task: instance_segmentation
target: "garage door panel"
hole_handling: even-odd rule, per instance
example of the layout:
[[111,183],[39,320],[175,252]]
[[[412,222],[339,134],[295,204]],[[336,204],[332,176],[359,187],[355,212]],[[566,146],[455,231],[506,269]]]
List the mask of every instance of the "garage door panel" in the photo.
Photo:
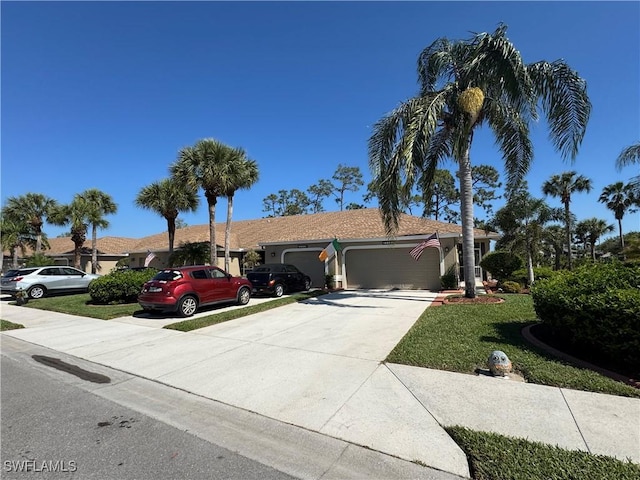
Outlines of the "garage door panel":
[[348,288],[391,288],[440,290],[440,283],[439,250],[432,248],[426,248],[418,261],[414,260],[409,254],[412,247],[405,248],[381,248],[348,250],[345,255]]
[[302,272],[311,277],[312,287],[323,288],[325,283],[324,272],[324,262],[322,262],[318,259],[319,251],[296,251],[292,252],[286,252],[284,255],[284,263],[295,265]]

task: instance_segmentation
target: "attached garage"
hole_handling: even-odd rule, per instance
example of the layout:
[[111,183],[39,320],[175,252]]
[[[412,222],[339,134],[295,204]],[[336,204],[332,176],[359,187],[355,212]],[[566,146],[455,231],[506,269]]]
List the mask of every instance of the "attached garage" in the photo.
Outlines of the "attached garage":
[[344,273],[346,277],[346,287],[350,289],[386,289],[391,288],[440,290],[440,254],[437,248],[426,248],[417,262],[408,254],[414,246],[400,247],[360,246],[343,249]]
[[300,271],[311,277],[312,285],[314,287],[322,288],[325,284],[324,262],[321,262],[318,258],[321,249],[316,250],[305,250],[283,251],[283,263],[295,265]]

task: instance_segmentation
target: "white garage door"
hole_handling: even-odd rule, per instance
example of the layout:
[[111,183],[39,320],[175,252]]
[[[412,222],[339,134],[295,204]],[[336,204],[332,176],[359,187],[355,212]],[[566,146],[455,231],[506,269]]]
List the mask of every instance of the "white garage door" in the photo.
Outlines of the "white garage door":
[[345,256],[347,280],[347,288],[384,288],[419,289],[440,290],[439,250],[434,248],[426,248],[418,261],[414,260],[409,254],[412,247],[400,248],[350,249],[345,252]]
[[284,263],[295,265],[302,272],[311,277],[312,286],[320,288],[324,287],[325,282],[324,273],[324,262],[320,261],[318,258],[320,251],[293,251],[284,253]]

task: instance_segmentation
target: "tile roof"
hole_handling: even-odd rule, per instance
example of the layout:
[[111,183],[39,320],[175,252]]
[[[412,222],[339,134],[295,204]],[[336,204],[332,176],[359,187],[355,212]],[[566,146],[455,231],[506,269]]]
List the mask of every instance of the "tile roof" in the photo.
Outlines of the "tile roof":
[[[99,254],[110,255],[119,255],[129,250],[140,241],[138,239],[108,236],[97,239],[97,248]],[[70,237],[57,237],[48,239],[50,249],[42,251],[47,255],[52,255],[73,254],[74,249],[74,245]],[[90,252],[92,251],[92,242],[90,238],[83,243],[83,250]]]
[[[270,243],[337,239],[346,240],[387,237],[378,208],[371,208],[321,213],[237,221],[232,221],[230,245],[231,249],[255,249],[259,244]],[[461,234],[463,228],[459,225],[446,223],[414,216],[402,214],[397,237],[415,235],[428,235],[437,231],[441,234]],[[185,227],[176,231],[175,240],[175,248],[184,242],[200,242],[209,240],[209,225],[205,224]],[[129,251],[163,250],[168,249],[168,233],[164,232],[143,238]],[[216,244],[224,245],[225,223],[216,223]],[[484,230],[475,229],[475,234],[478,238],[488,236]]]

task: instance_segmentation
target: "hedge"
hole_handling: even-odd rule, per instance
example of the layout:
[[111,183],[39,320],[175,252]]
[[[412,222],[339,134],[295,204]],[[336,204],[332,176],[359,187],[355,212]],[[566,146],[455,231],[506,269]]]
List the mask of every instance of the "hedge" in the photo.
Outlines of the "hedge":
[[158,272],[153,269],[146,270],[118,270],[96,279],[89,284],[89,293],[93,303],[100,304],[112,304],[135,303],[144,283],[152,278]]

